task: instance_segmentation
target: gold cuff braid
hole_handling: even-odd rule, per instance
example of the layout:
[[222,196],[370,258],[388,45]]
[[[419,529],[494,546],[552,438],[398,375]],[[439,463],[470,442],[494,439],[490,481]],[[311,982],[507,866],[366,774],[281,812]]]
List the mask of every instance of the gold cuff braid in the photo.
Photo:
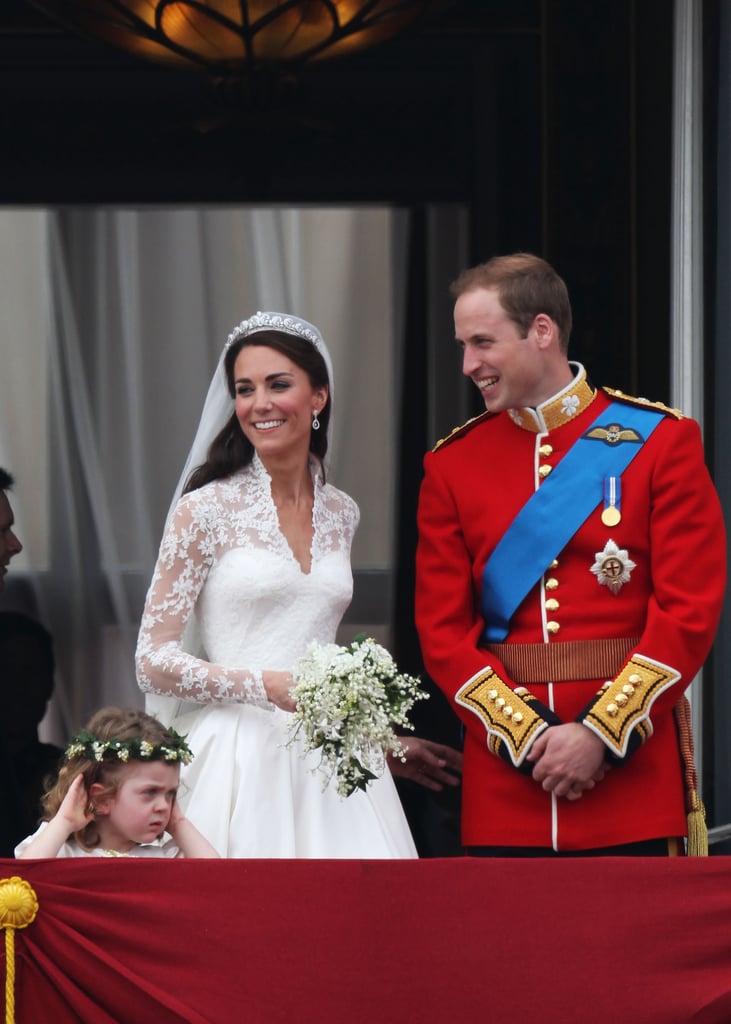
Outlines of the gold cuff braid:
[[599,692],[596,700],[582,721],[598,735],[617,757],[625,757],[632,732],[636,729],[644,742],[652,733],[652,725],[649,717],[652,704],[661,692],[679,680],[680,674],[670,667],[636,654],[613,681],[605,684]]
[[532,695],[522,686],[512,690],[491,668],[487,668],[461,687],[454,698],[458,704],[474,712],[486,727],[488,735],[487,744],[494,753],[498,751],[501,741],[505,743],[512,762],[516,767],[521,765],[533,740],[548,726],[547,722],[531,708]]

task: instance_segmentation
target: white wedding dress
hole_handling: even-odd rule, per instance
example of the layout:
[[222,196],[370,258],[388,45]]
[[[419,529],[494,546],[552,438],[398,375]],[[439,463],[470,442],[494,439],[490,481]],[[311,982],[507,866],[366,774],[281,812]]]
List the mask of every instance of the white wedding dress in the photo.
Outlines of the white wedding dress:
[[[182,497],[167,525],[147,599],[137,646],[138,681],[147,696],[147,709],[186,736],[195,759],[181,774],[180,806],[223,857],[410,858],[417,854],[389,769],[363,791],[341,799],[332,781],[323,792],[324,776],[316,769],[317,751],[302,758],[299,743],[287,748],[289,715],[268,702],[262,683],[262,669],[290,670],[311,641],[332,642],[352,595],[350,548],[360,513],[350,497],[321,480],[313,466],[315,489],[310,573],[303,572],[280,529],[267,472],[256,454],[249,467]],[[186,652],[195,649],[205,651],[205,659]]]

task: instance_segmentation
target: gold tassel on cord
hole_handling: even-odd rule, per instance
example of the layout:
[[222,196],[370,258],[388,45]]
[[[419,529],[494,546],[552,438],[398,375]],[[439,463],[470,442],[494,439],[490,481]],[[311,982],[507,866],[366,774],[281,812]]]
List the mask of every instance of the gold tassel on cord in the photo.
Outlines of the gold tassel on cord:
[[28,882],[17,876],[0,879],[0,930],[5,930],[5,952],[6,968],[5,991],[5,1024],[15,1024],[15,953],[14,940],[15,930],[27,927],[35,918],[38,911],[38,901],[35,892]]
[[688,856],[708,856],[708,834],[705,817],[705,807],[696,790],[691,792],[691,807],[687,814],[688,830]]
[[687,697],[683,696],[675,708],[675,715],[683,769],[685,802],[687,818],[688,833],[687,856],[708,856],[708,834],[705,808],[697,790],[697,775],[694,762],[694,748],[691,724],[691,709]]

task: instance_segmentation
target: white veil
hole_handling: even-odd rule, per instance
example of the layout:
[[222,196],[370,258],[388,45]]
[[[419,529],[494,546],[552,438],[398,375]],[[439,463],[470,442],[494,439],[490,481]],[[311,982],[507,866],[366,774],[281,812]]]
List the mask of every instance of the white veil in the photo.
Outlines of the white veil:
[[[323,358],[328,375],[330,410],[328,425],[328,441],[331,437],[334,382],[331,357],[319,330],[309,322],[290,314],[259,311],[235,327],[230,334],[218,360],[206,397],[197,430],[173,495],[167,514],[165,529],[174,512],[191,472],[206,461],[208,450],[212,442],[228,421],[234,410],[234,400],[229,392],[224,363],[226,354],[232,344],[245,337],[264,331],[275,331],[299,337],[313,345]],[[198,706],[173,697],[146,693],[145,709],[167,725],[186,710]],[[183,650],[198,655],[203,653],[197,626],[196,617],[194,612],[187,625],[183,639]]]

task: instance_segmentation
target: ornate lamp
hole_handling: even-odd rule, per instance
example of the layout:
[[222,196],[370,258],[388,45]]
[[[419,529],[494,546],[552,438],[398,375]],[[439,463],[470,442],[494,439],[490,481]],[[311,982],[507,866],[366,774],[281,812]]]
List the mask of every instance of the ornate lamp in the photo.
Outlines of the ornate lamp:
[[67,27],[89,33],[142,58],[178,67],[206,69],[219,74],[237,74],[247,65],[249,73],[253,65],[300,64],[306,61],[343,56],[389,39],[416,21],[419,17],[445,5],[443,0],[30,0],[33,5]]

